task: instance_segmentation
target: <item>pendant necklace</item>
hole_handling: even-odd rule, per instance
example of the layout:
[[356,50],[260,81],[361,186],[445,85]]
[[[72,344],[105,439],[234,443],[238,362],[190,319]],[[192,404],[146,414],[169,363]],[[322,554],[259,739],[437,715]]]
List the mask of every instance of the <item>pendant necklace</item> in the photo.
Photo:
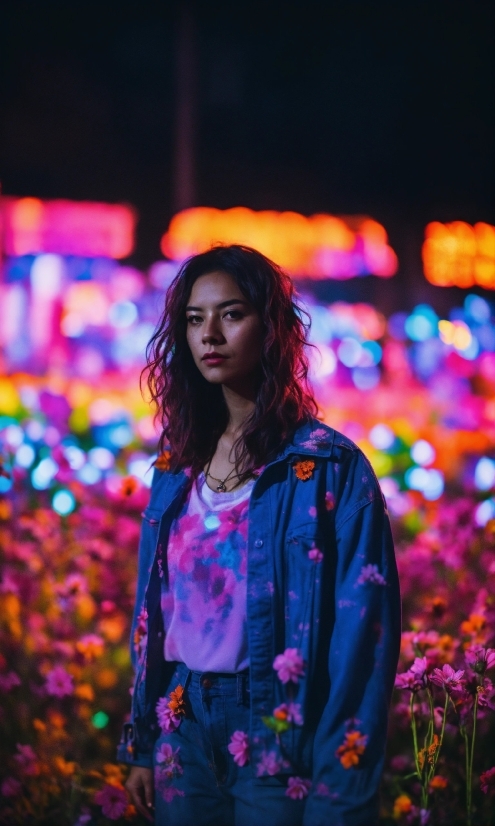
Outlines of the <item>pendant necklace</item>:
[[212,458],[210,460],[205,476],[219,483],[216,488],[217,492],[226,492],[227,490],[225,483],[231,478],[239,478],[239,474],[232,475],[234,470],[236,470],[235,466],[225,479],[218,479],[212,476],[209,471],[210,469]]

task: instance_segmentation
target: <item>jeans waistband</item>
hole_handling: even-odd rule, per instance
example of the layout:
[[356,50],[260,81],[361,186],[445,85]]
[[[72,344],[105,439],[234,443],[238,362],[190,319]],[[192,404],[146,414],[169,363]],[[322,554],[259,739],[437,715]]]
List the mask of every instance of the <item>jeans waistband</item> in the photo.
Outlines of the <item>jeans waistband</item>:
[[176,668],[176,672],[185,689],[191,690],[232,696],[236,698],[238,703],[249,701],[249,668],[237,673],[202,672],[190,670],[184,663],[177,663]]

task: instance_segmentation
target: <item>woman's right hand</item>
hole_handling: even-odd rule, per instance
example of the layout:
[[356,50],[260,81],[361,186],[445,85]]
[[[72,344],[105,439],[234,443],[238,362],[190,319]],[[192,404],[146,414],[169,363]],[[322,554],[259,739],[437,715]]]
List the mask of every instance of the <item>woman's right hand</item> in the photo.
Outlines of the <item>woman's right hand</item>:
[[125,786],[137,811],[147,819],[153,822],[153,817],[152,813],[153,807],[153,772],[151,768],[133,766],[131,769],[127,780]]

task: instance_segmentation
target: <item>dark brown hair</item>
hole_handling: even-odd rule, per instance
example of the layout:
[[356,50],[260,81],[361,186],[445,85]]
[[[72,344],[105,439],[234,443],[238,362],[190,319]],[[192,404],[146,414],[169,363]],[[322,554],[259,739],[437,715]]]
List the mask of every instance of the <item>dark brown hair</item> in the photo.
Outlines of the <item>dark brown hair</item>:
[[214,271],[225,271],[234,279],[244,296],[250,301],[262,320],[264,333],[259,385],[254,411],[247,420],[242,435],[235,445],[236,462],[244,471],[264,465],[278,452],[283,443],[291,437],[299,424],[316,414],[317,406],[307,380],[308,364],[305,348],[310,322],[309,316],[295,302],[292,280],[278,266],[254,249],[240,245],[214,246],[208,251],[189,258],[182,266],[167,291],[163,313],[147,348],[147,383],[163,429],[160,441],[160,451],[169,445],[173,470],[190,466],[195,477],[214,454],[218,440],[228,425],[228,411],[220,385],[209,383],[196,367],[186,339],[186,308],[194,282],[201,276]]

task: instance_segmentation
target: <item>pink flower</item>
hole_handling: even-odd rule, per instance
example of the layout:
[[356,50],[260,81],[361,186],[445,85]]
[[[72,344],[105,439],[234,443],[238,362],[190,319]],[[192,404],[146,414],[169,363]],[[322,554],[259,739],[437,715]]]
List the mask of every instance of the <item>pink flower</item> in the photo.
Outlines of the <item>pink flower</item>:
[[395,682],[395,687],[399,689],[407,689],[414,692],[418,691],[426,687],[428,679],[426,672],[427,664],[426,656],[421,658],[416,658],[410,669],[405,673],[396,675]]
[[288,682],[298,683],[299,679],[304,673],[304,662],[297,648],[286,648],[284,652],[276,657],[273,664],[273,668],[277,671],[278,678],[285,684]]
[[21,783],[15,778],[11,776],[7,776],[2,782],[0,787],[0,791],[3,797],[14,797],[18,796],[21,791],[22,787]]
[[480,785],[481,789],[484,794],[488,794],[490,792],[495,792],[495,767],[492,767],[485,772],[480,775]]
[[247,540],[247,524],[248,504],[244,503],[239,506],[223,511],[218,512],[218,516],[220,520],[220,524],[218,528],[218,539],[223,543],[233,531],[238,531],[245,540]]
[[276,775],[282,768],[282,764],[274,751],[269,752],[263,751],[261,755],[261,759],[258,763],[256,769],[256,776],[260,777],[266,774],[272,776]]
[[72,676],[61,666],[56,666],[46,674],[46,691],[51,695],[60,697],[70,695],[73,693],[74,688]]
[[249,742],[247,734],[243,731],[237,730],[232,734],[230,743],[228,746],[228,750],[233,756],[234,762],[241,767],[247,764],[249,760]]
[[367,582],[383,586],[386,585],[386,581],[384,577],[379,573],[377,565],[369,564],[361,568],[361,573],[357,580],[356,585],[364,584]]
[[29,776],[36,776],[38,772],[37,756],[36,754],[30,745],[25,745],[17,743],[16,746],[17,750],[17,754],[14,755],[14,759],[18,765],[22,773]]
[[325,494],[325,507],[327,511],[333,510],[335,506],[335,497],[333,493],[329,491],[328,490]]
[[488,708],[495,712],[495,688],[489,679],[485,678],[483,681],[483,685],[478,686],[478,703],[481,708]]
[[464,682],[464,670],[455,671],[450,665],[444,664],[442,668],[443,669],[435,668],[430,676],[431,682],[445,689],[445,691],[449,693],[463,688]]
[[7,693],[13,688],[18,686],[22,683],[19,677],[13,670],[5,674],[0,674],[0,691]]
[[94,799],[96,803],[102,807],[102,811],[105,816],[112,820],[116,820],[122,816],[127,809],[128,801],[127,795],[124,789],[118,786],[106,784],[103,788],[96,793]]
[[495,649],[489,648],[485,648],[479,645],[475,645],[466,650],[465,655],[466,663],[477,673],[484,674],[486,670],[495,667]]
[[174,751],[172,747],[169,743],[162,743],[156,755],[156,762],[162,767],[162,771],[165,776],[170,777],[176,775],[180,775],[184,772],[178,756],[180,750],[180,746]]
[[284,703],[274,709],[273,716],[278,719],[283,719],[290,723],[301,726],[303,725],[303,718],[301,712],[301,708],[300,704],[292,703],[286,704]]
[[159,725],[163,733],[170,733],[174,731],[179,727],[182,718],[171,710],[169,706],[170,701],[169,697],[160,698],[156,706],[156,711]]
[[312,561],[313,559],[315,563],[320,563],[323,559],[323,554],[319,549],[315,548],[314,548],[309,551],[308,556]]
[[302,800],[307,796],[311,787],[311,781],[307,779],[303,779],[297,776],[288,778],[288,786],[286,790],[285,795],[293,799],[297,799]]

